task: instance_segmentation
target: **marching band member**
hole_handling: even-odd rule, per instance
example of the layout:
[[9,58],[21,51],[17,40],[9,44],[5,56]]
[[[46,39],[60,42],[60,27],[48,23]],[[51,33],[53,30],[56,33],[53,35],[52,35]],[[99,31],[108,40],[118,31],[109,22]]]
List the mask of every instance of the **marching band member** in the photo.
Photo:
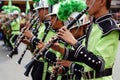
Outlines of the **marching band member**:
[[[68,43],[74,46],[74,50],[69,50],[64,48],[60,49],[61,54],[63,54],[65,60],[62,60],[58,61],[58,64],[69,68],[73,74],[75,73],[83,75],[81,76],[83,77],[79,80],[112,80],[112,70],[115,59],[115,58],[117,51],[118,48],[120,28],[116,25],[116,23],[112,18],[111,14],[109,14],[109,10],[111,2],[111,0],[86,0],[86,3],[89,8],[88,11],[88,15],[89,13],[90,17],[93,17],[93,19],[91,23],[88,27],[89,27],[86,34],[86,38],[85,42],[82,43],[84,44],[80,44],[66,28],[64,27],[58,31],[58,37],[62,39]],[[82,64],[81,65],[77,65],[77,64],[70,62],[73,61],[78,61]],[[70,61],[67,61],[68,60]],[[59,70],[58,71],[59,73]]]
[[[12,32],[11,30],[10,42],[12,46],[12,49],[18,36],[20,32],[20,18],[19,13],[16,9],[14,12],[13,10],[13,14],[12,12],[14,19],[11,23],[10,26],[11,24],[11,28]],[[18,50],[16,48],[15,53],[18,54]]]
[[[38,44],[37,40],[38,41],[37,39],[41,39],[41,41],[43,37],[45,32],[44,33],[45,29],[50,25],[46,26],[45,27],[44,21],[45,15],[48,14],[48,3],[47,5],[46,0],[40,0],[38,4],[39,4],[34,10],[38,11],[38,13],[40,20],[40,24],[41,24],[38,35],[36,38],[33,33],[30,31],[28,30],[24,32],[26,33],[24,33],[26,37],[30,39],[30,45],[33,47],[35,48],[32,50],[35,50],[37,44]],[[44,59],[40,58],[39,61],[37,61],[33,67],[31,74],[32,78],[32,80],[47,80],[49,79],[48,75],[49,76],[47,73],[49,63],[48,65],[48,61],[47,63]],[[48,40],[46,39],[42,41]],[[34,51],[32,52],[33,53],[34,53]],[[32,54],[34,55],[36,54],[34,54]]]
[[[61,28],[64,23],[64,22],[59,20],[57,16],[57,12],[59,12],[55,9],[57,8],[57,3],[55,6],[54,4],[53,10],[56,10],[52,12],[54,13],[47,14],[49,15],[46,15],[46,19],[47,19],[51,21],[51,27],[55,30],[57,30]],[[46,52],[44,55],[44,57],[48,62],[53,63],[54,62],[55,63],[57,58],[57,54],[55,54],[57,53],[53,54],[49,52]],[[56,80],[66,80],[74,78],[72,77],[74,76],[70,74],[68,73],[64,75],[59,75]],[[42,44],[42,43],[41,41],[38,45],[40,48]],[[58,46],[54,48],[58,49],[56,51],[60,52],[59,51],[59,50]],[[76,33],[75,31],[73,34]],[[80,27],[80,29],[81,29],[81,28]],[[76,29],[76,31],[77,31],[77,30]],[[69,46],[68,45],[68,47],[69,47]],[[53,80],[53,79],[52,78],[52,80]],[[77,79],[76,78],[76,80],[77,80]]]

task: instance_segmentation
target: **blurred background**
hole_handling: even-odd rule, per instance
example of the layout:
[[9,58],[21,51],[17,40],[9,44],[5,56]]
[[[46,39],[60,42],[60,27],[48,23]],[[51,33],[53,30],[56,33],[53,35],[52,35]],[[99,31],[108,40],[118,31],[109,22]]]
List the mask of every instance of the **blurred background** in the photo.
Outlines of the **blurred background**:
[[[29,62],[31,58],[31,55],[29,51],[27,51],[27,55],[25,55],[25,58],[23,60],[21,65],[16,64],[16,63],[23,52],[26,46],[23,44],[22,43],[19,47],[19,50],[20,54],[15,56],[13,59],[11,59],[6,56],[9,52],[9,50],[7,48],[3,47],[3,41],[0,41],[0,80],[31,80],[31,77],[25,77],[24,74],[24,70],[25,72],[24,68],[25,64]],[[120,0],[113,0],[112,3],[112,5],[110,11],[113,15],[115,19],[118,24],[119,27],[120,25]],[[120,45],[119,43],[118,55],[117,53],[116,60],[113,71],[113,80],[120,80],[120,61],[119,63],[120,59]],[[26,0],[12,0],[12,5],[14,5],[20,8],[21,10],[21,12],[25,12],[26,10]],[[0,12],[2,9],[1,10],[2,6],[7,5],[8,5],[9,1],[7,0],[0,0]],[[32,0],[28,0],[29,2],[30,8],[30,12],[33,8],[33,4]]]

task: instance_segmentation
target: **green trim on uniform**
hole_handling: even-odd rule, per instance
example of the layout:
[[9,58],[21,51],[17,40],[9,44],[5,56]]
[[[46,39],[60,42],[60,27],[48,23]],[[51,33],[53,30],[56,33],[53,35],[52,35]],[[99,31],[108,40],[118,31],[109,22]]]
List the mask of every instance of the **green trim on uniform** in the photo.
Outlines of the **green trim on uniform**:
[[16,34],[12,34],[12,36],[10,38],[10,42],[13,48],[14,45],[14,41],[13,43],[12,41]]
[[44,62],[44,67],[42,79],[43,80],[47,79],[46,78],[47,73],[48,69],[48,62]]
[[57,78],[57,80],[61,80],[62,78],[62,76],[60,74]]

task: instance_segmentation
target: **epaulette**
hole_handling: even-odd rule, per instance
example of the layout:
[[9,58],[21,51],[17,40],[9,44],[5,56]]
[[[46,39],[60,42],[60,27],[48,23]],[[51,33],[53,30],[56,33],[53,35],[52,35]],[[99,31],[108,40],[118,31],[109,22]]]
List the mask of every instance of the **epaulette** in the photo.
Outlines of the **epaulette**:
[[[112,20],[112,16],[109,14],[106,15],[101,17],[94,22],[97,23],[102,31],[103,32],[103,36],[102,37],[106,36],[106,35],[115,30],[118,30],[120,33],[120,29],[117,25],[117,24],[113,18]],[[119,37],[119,39],[120,39],[120,38]]]

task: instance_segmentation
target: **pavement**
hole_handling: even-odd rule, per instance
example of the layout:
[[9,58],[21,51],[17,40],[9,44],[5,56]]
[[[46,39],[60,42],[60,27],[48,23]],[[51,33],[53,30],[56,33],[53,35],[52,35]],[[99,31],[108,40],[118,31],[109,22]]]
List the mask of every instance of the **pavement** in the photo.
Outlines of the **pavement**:
[[[11,59],[6,56],[6,55],[10,53],[10,52],[6,50],[7,49],[2,46],[3,42],[1,40],[0,42],[0,80],[32,80],[29,74],[29,77],[25,77],[24,74],[25,70],[24,67],[30,60],[32,56],[31,55],[29,51],[27,51],[23,59],[21,64],[20,65],[16,63],[25,49],[26,48],[24,44],[21,44],[18,49],[19,49],[19,54],[12,57],[14,58]],[[118,55],[117,53],[116,59],[113,70],[113,80],[120,80],[120,61],[119,63],[120,59],[120,45],[119,43]]]
[[8,57],[7,58],[7,54],[11,53],[10,52],[9,50],[8,52],[6,48],[2,46],[3,42],[1,40],[0,42],[0,80],[32,80],[30,76],[28,77],[24,76],[25,69],[24,66],[30,61],[31,57],[31,55],[29,51],[27,51],[21,63],[22,64],[17,64],[17,62],[20,57],[22,53],[25,49],[25,45],[23,44],[20,45],[18,49],[19,50],[19,54],[14,56],[13,57],[12,59]]

